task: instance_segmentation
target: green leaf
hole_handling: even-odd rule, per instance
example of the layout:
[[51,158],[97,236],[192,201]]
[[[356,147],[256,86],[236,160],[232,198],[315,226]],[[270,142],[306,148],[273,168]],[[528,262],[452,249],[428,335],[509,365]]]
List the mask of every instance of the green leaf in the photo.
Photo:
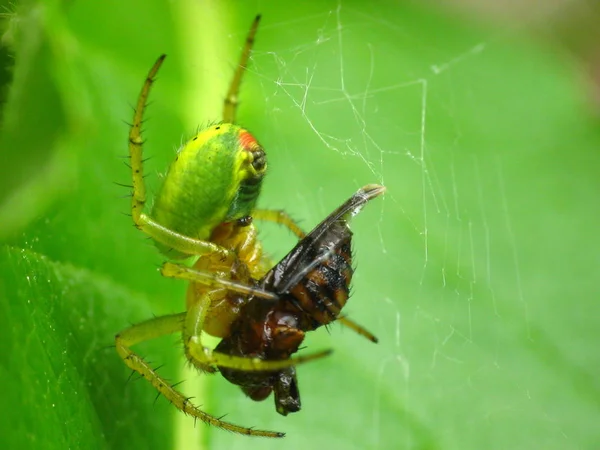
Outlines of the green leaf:
[[[60,449],[69,447],[88,448],[115,448],[128,446],[136,448],[169,447],[173,430],[168,427],[159,435],[149,435],[144,429],[161,429],[172,413],[167,405],[153,405],[154,398],[143,383],[129,381],[121,364],[116,364],[113,336],[116,326],[127,325],[127,319],[142,311],[149,315],[151,311],[146,297],[130,292],[99,274],[52,261],[45,257],[27,250],[4,248],[0,257],[0,269],[3,276],[0,285],[0,294],[5,301],[0,303],[2,318],[11,326],[3,327],[3,340],[5,344],[0,372],[6,388],[0,411],[4,418],[0,442],[7,448],[31,448],[35,446]],[[176,360],[172,357],[165,355],[164,362]]]
[[[333,2],[259,4],[260,10],[230,2],[55,2],[21,2],[11,23],[14,76],[2,117],[0,181],[0,316],[1,362],[0,443],[3,448],[326,448],[417,448],[421,449],[594,448],[600,440],[598,426],[600,396],[597,312],[600,239],[595,231],[599,213],[600,134],[597,121],[589,117],[578,72],[556,49],[522,35],[465,23],[428,11],[395,3]],[[130,223],[127,190],[113,183],[129,183],[128,167],[123,166],[131,109],[148,69],[161,52],[169,55],[153,89],[145,127],[148,182],[152,193],[181,140],[220,115],[221,103],[249,25],[259,11],[264,16],[241,96],[240,123],[254,132],[268,153],[270,169],[260,207],[284,208],[309,229],[357,189],[366,183],[384,183],[389,190],[352,221],[357,268],[347,314],[380,337],[377,346],[338,326],[309,335],[308,349],[334,348],[333,356],[298,368],[303,407],[300,413],[281,418],[270,400],[255,404],[222,378],[187,372],[178,336],[140,346],[139,351],[181,386],[204,410],[241,425],[286,432],[285,442],[236,436],[192,421],[156,395],[149,384],[130,375],[112,347],[114,335],[131,323],[184,309],[185,284],[162,278],[156,270],[162,260],[155,248]],[[261,235],[269,252],[279,259],[294,245],[290,234],[265,224]]]

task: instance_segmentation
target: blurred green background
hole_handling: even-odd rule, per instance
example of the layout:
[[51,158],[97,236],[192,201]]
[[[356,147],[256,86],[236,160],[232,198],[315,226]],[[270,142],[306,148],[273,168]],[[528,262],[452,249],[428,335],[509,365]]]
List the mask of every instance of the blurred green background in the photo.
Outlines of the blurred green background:
[[[0,447],[5,448],[208,448],[481,449],[597,449],[600,441],[599,264],[600,131],[578,63],[558,46],[524,32],[441,9],[394,1],[281,2],[121,1],[53,1],[6,4],[2,130],[0,137],[0,333]],[[338,326],[312,334],[309,349],[334,348],[332,357],[298,368],[304,410],[285,418],[276,414],[271,399],[255,404],[221,378],[187,372],[177,335],[139,348],[142,353],[182,387],[206,411],[241,425],[287,432],[284,442],[236,436],[192,421],[156,395],[146,381],[133,379],[111,346],[116,332],[151,315],[182,311],[186,284],[159,277],[160,254],[130,223],[127,194],[128,170],[124,163],[131,110],[148,69],[160,53],[169,54],[151,96],[146,127],[146,169],[151,193],[182,140],[208,121],[219,119],[222,100],[248,28],[256,13],[264,14],[248,73],[243,85],[239,121],[256,135],[268,152],[270,171],[260,206],[285,209],[309,229],[361,185],[377,181],[389,187],[385,198],[374,201],[353,223],[357,270],[347,314],[380,337],[376,346]],[[268,250],[278,259],[294,244],[290,234],[266,224],[261,235]]]

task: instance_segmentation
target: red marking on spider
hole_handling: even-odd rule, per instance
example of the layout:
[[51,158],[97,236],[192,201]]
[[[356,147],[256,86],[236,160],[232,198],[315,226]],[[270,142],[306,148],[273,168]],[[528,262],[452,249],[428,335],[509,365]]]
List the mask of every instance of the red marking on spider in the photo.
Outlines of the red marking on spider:
[[245,130],[240,132],[240,137],[239,135],[240,143],[241,145],[244,150],[250,151],[254,149],[258,146],[257,140],[247,131],[246,132]]

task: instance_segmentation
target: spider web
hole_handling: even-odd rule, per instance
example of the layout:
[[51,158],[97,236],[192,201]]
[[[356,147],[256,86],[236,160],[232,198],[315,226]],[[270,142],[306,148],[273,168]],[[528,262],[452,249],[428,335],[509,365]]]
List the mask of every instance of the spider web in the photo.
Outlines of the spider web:
[[[405,21],[390,20],[383,10],[360,11],[342,2],[331,8],[267,19],[261,25],[243,95],[240,121],[257,135],[269,153],[270,172],[262,198],[262,207],[283,207],[309,229],[363,184],[380,183],[388,188],[385,198],[376,199],[353,222],[357,267],[352,298],[346,309],[350,317],[376,333],[381,342],[377,347],[338,327],[309,338],[309,347],[334,346],[337,358],[299,372],[306,397],[313,388],[325,400],[307,400],[308,421],[342,435],[340,445],[362,448],[462,448],[466,438],[472,448],[492,448],[496,438],[513,432],[514,422],[529,421],[531,429],[514,436],[520,448],[563,442],[568,434],[557,424],[559,412],[544,400],[544,391],[536,385],[536,376],[544,368],[532,362],[523,372],[515,373],[514,364],[522,364],[524,356],[515,339],[532,342],[531,300],[524,290],[520,246],[525,237],[515,232],[513,206],[520,194],[512,188],[514,169],[506,155],[511,139],[496,142],[484,136],[499,115],[487,106],[490,83],[502,82],[501,77],[486,78],[494,67],[489,60],[506,51],[498,48],[497,37],[474,32],[449,41],[435,23],[427,33],[409,22],[416,13],[407,9]],[[262,234],[268,248],[278,260],[290,246],[290,238],[266,225]],[[244,409],[245,398],[239,396],[223,401],[233,409]],[[290,436],[285,443],[296,449],[307,436]],[[214,438],[232,448],[243,445],[220,434]],[[242,30],[229,38],[237,43],[245,36]],[[505,440],[499,439],[495,448],[505,448]],[[277,443],[261,443],[263,449]]]

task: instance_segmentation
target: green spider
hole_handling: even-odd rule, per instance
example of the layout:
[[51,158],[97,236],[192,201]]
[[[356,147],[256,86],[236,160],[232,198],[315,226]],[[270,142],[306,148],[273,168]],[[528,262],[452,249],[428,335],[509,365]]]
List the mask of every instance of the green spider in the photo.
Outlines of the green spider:
[[[191,364],[203,372],[212,373],[222,368],[240,372],[261,372],[286,370],[296,365],[328,355],[330,350],[279,360],[270,360],[219,353],[204,345],[202,339],[203,331],[220,338],[229,338],[232,323],[239,317],[242,300],[255,297],[273,301],[279,299],[274,293],[259,288],[253,280],[260,280],[273,265],[263,254],[253,219],[275,222],[287,227],[301,240],[306,236],[301,228],[283,211],[257,209],[256,204],[267,168],[266,155],[258,141],[246,130],[235,124],[239,89],[260,20],[258,15],[251,26],[223,107],[223,122],[201,130],[181,147],[154,199],[150,214],[145,213],[146,189],[144,184],[141,128],[144,111],[153,81],[166,56],[161,55],[150,70],[139,95],[129,135],[129,151],[133,185],[131,209],[134,226],[154,240],[161,252],[172,261],[198,257],[192,267],[178,262],[165,262],[161,268],[161,275],[190,281],[185,312],[153,318],[125,329],[114,337],[117,351],[127,366],[141,375],[161,394],[183,412],[212,425],[240,434],[268,437],[284,437],[283,433],[251,429],[230,423],[202,411],[154,370],[143,358],[130,348],[136,344],[177,332],[181,332],[186,356]],[[339,318],[341,323],[366,336],[368,332],[347,318]]]

